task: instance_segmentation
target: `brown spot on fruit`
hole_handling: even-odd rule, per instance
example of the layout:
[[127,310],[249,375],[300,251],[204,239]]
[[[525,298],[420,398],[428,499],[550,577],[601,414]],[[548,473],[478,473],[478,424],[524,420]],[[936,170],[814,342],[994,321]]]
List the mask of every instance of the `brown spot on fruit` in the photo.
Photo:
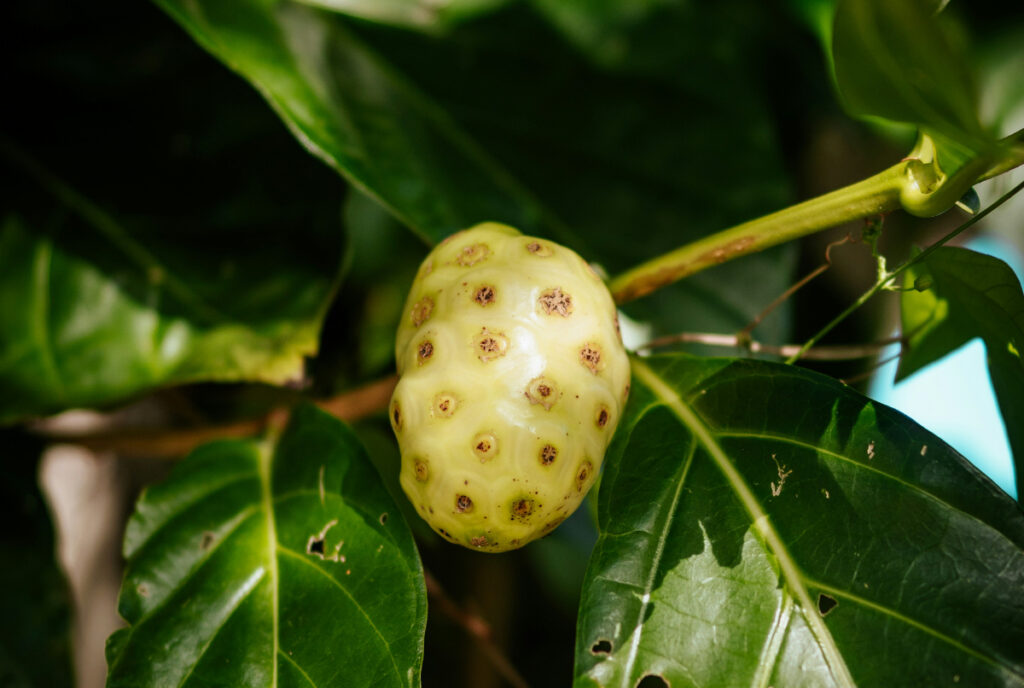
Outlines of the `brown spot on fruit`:
[[418,365],[422,365],[430,359],[434,352],[434,345],[428,340],[421,342],[417,351],[417,359]]
[[429,478],[429,465],[425,460],[417,459],[414,463],[414,474],[417,481],[424,482]]
[[486,536],[477,536],[471,538],[470,542],[473,546],[478,547],[484,547],[488,545],[488,540]]
[[552,289],[548,289],[542,292],[538,301],[543,311],[548,315],[556,314],[566,318],[573,312],[573,304],[571,295],[564,292],[557,287]]
[[534,500],[522,498],[514,501],[511,506],[512,519],[526,520],[533,512],[534,508]]
[[487,245],[482,243],[466,246],[460,251],[455,260],[456,263],[462,266],[467,267],[474,265],[484,260],[488,257],[490,250]]
[[576,483],[578,491],[582,491],[587,482],[591,476],[593,470],[593,466],[589,460],[585,460],[578,468],[576,474]]
[[501,332],[490,332],[487,328],[483,328],[477,337],[475,342],[478,358],[483,362],[488,362],[504,356],[508,347],[508,339]]
[[449,532],[443,528],[439,528],[437,532],[450,541],[455,542],[455,540]]
[[559,395],[557,388],[551,380],[543,377],[538,377],[531,381],[525,393],[531,404],[539,404],[548,410],[557,402]]
[[440,393],[434,397],[433,409],[434,415],[447,418],[452,416],[456,410],[457,406],[457,401],[454,395],[447,393]]
[[493,304],[496,300],[496,291],[494,287],[490,285],[483,285],[476,290],[473,298],[474,302],[481,306],[485,307]]
[[596,418],[596,423],[599,428],[603,428],[606,427],[610,419],[610,414],[607,408],[601,405]]
[[582,348],[579,355],[580,362],[594,374],[597,374],[602,367],[602,358],[600,350],[595,344],[587,342]]
[[542,447],[540,454],[540,461],[543,465],[547,466],[554,462],[558,453],[558,449],[553,445],[547,444]]
[[498,450],[498,444],[497,439],[492,433],[480,433],[473,438],[473,451],[482,463],[488,461],[496,455]]
[[434,302],[431,297],[425,296],[414,304],[411,313],[411,320],[414,327],[419,327],[431,317],[434,307]]
[[468,513],[472,511],[473,505],[471,498],[466,495],[457,495],[455,502],[456,511],[460,513]]
[[392,405],[391,417],[394,428],[396,432],[402,429],[402,416],[399,403],[396,399]]
[[551,247],[538,241],[530,241],[526,246],[527,251],[533,255],[539,257],[548,257],[552,255],[552,251]]

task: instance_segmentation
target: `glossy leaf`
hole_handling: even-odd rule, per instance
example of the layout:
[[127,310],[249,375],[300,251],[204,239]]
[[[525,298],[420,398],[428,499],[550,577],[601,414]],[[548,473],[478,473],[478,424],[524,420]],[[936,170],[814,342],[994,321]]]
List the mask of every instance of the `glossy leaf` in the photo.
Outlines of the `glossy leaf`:
[[[110,223],[115,240],[98,232],[94,239],[95,258],[82,256],[67,246],[83,239],[81,225],[69,224],[48,235],[28,227],[19,216],[9,216],[0,227],[0,376],[6,393],[0,399],[0,420],[50,413],[70,407],[103,404],[124,398],[153,387],[199,380],[256,380],[279,383],[302,378],[304,357],[316,352],[319,325],[332,283],[328,275],[311,275],[304,264],[277,264],[275,277],[263,285],[248,283],[249,291],[220,291],[207,301],[204,289],[141,248],[120,228]],[[130,258],[114,247],[117,240],[128,244]],[[104,270],[107,259],[121,265],[114,273]]]
[[441,3],[429,0],[298,0],[307,4],[377,22],[435,32],[439,32],[459,22],[494,9],[509,0],[447,0]]
[[[161,5],[205,47],[257,87],[305,145],[432,242],[482,220],[500,220],[529,232],[543,232],[615,270],[684,241],[785,204],[786,186],[767,111],[744,68],[757,62],[750,17],[736,29],[723,23],[728,60],[703,54],[700,41],[710,39],[697,31],[684,43],[694,62],[673,81],[629,80],[594,69],[527,9],[512,7],[457,28],[440,40],[417,33],[389,30],[282,0],[260,3],[250,0],[193,3],[159,0]],[[626,226],[644,241],[620,241]]]
[[140,500],[126,532],[125,549],[128,565],[118,608],[131,627],[114,634],[108,642],[109,686],[203,686],[218,685],[334,687],[419,686],[427,603],[422,568],[408,527],[351,431],[340,422],[311,407],[300,407],[278,441],[222,441],[201,447],[179,465],[165,483],[150,488]]
[[938,142],[940,161],[950,173],[967,159],[991,148],[995,140],[986,133],[979,121],[975,87],[964,52],[938,12],[943,3],[936,0],[840,0],[836,9],[833,38],[833,55],[837,85],[847,109],[856,116],[879,117],[918,125]]
[[[990,375],[1015,460],[1015,473],[1019,492],[1024,483],[1024,362],[1021,357],[1024,350],[1024,293],[1012,268],[1000,259],[963,248],[941,247],[909,273],[905,284],[918,284],[923,289],[904,291],[902,298],[902,330],[909,338],[897,372],[898,381],[954,351],[979,336],[985,343]],[[955,397],[951,392],[950,401],[954,403]]]
[[0,22],[18,27],[18,43],[5,46],[5,91],[24,106],[0,111],[0,173],[5,179],[0,210],[0,421],[51,413],[72,406],[110,404],[155,387],[200,380],[290,382],[303,378],[304,358],[316,352],[320,324],[338,276],[343,246],[338,217],[341,195],[337,178],[306,155],[254,92],[223,69],[151,5],[123,1],[96,7],[41,0],[4,3]]
[[633,687],[646,675],[659,675],[672,687],[969,685],[975,687],[1024,685],[1024,514],[1018,505],[945,444],[899,413],[875,403],[830,378],[789,366],[744,360],[663,356],[636,360],[630,404],[608,458],[599,497],[599,539],[588,570],[578,624],[576,686]]

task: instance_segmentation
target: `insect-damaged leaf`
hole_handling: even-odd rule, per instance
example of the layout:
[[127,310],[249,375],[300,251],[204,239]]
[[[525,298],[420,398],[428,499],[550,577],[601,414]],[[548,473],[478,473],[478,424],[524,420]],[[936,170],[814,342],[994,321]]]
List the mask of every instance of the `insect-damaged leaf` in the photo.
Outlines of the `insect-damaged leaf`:
[[342,423],[311,407],[301,407],[277,442],[223,441],[202,446],[180,464],[165,483],[150,488],[140,500],[124,539],[128,567],[118,606],[131,627],[115,633],[108,642],[109,686],[153,687],[218,685],[347,687],[378,686],[418,687],[426,616],[426,599],[422,568],[409,529],[354,436]]
[[599,497],[599,539],[587,574],[578,623],[576,685],[632,688],[646,675],[662,676],[671,686],[763,686],[1024,685],[1024,605],[1018,592],[1024,584],[1024,515],[1016,504],[949,447],[899,413],[871,401],[829,378],[788,366],[751,361],[663,356],[635,361],[631,404],[608,458]]

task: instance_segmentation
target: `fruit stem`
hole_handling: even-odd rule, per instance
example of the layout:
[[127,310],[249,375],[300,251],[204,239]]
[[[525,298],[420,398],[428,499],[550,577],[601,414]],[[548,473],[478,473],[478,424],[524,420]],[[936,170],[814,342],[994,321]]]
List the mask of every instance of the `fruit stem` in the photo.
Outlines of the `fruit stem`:
[[999,142],[991,151],[967,162],[953,174],[945,174],[939,166],[934,141],[923,133],[908,157],[878,174],[837,190],[703,238],[641,264],[615,277],[610,281],[609,288],[618,304],[629,302],[709,267],[853,220],[869,217],[901,208],[916,216],[929,217],[947,211],[975,183],[1010,170],[1024,163],[1024,134],[1017,132]]

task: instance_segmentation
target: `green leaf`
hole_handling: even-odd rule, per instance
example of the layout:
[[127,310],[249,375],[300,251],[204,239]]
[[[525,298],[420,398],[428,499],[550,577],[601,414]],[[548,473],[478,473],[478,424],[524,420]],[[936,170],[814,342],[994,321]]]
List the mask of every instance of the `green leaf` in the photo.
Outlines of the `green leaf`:
[[785,204],[788,190],[767,107],[748,68],[762,58],[754,40],[760,12],[731,12],[742,20],[724,27],[717,55],[704,50],[714,14],[673,42],[693,58],[674,80],[631,79],[601,71],[582,58],[527,9],[513,6],[458,27],[442,39],[348,20],[345,16],[289,2],[159,0],[158,4],[174,17],[196,40],[258,88],[306,146],[431,242],[483,220],[503,221],[527,232],[547,234],[616,271],[662,250]]
[[0,205],[0,364],[0,422],[75,406],[113,403],[155,387],[200,380],[286,382],[302,379],[305,357],[316,352],[320,324],[338,277],[342,249],[339,225],[340,187],[335,176],[304,154],[259,97],[209,57],[153,7],[129,1],[94,9],[41,0],[36,3],[9,3],[0,8],[0,20],[17,26],[22,47],[6,64],[5,81],[12,98],[27,105],[0,112],[0,172],[6,180]]
[[837,86],[848,111],[856,116],[877,117],[918,125],[937,142],[941,161],[947,173],[952,172],[965,161],[991,148],[996,141],[980,125],[974,83],[967,66],[969,62],[949,26],[937,16],[941,3],[936,0],[840,0],[836,10],[833,37],[833,55]]
[[506,3],[510,0],[448,0],[440,3],[429,0],[299,0],[307,4],[382,23],[434,32],[441,32],[459,22],[490,11]]
[[1017,491],[1024,485],[1024,362],[1021,357],[1024,350],[1024,293],[1012,268],[997,258],[958,247],[941,247],[911,270],[905,284],[918,284],[924,291],[910,290],[902,294],[902,330],[909,338],[895,378],[900,380],[954,351],[977,336],[985,342],[989,371],[1014,457]]
[[69,687],[74,685],[71,657],[71,604],[68,586],[57,562],[53,524],[38,483],[38,458],[42,450],[41,441],[16,430],[0,430],[0,442],[5,454],[4,477],[0,484],[0,540],[0,584],[4,621],[0,629],[0,684],[8,688]]
[[[0,421],[119,400],[153,387],[200,380],[255,380],[278,383],[302,378],[304,356],[316,353],[319,327],[332,286],[329,274],[314,275],[300,262],[274,261],[272,256],[239,257],[234,265],[247,272],[262,263],[264,270],[277,272],[263,284],[238,279],[235,290],[226,289],[234,280],[229,278],[219,285],[185,278],[190,271],[183,263],[173,267],[143,249],[105,215],[100,216],[113,236],[93,231],[90,255],[83,256],[71,247],[88,236],[87,227],[69,222],[48,234],[28,228],[19,216],[9,216],[0,227],[0,379],[7,393],[0,400]],[[119,251],[114,241],[127,243],[128,251]],[[225,254],[222,265],[231,265]],[[127,252],[138,248],[137,257]]]
[[1020,507],[945,444],[902,415],[873,402],[830,378],[792,367],[755,361],[662,356],[634,360],[633,393],[609,455],[599,495],[599,538],[587,574],[578,623],[575,685],[633,688],[644,675],[657,675],[673,686],[880,686],[915,685],[1024,686],[1024,517]]
[[299,408],[277,442],[223,441],[203,446],[178,465],[168,480],[144,493],[128,526],[124,547],[128,565],[118,608],[131,627],[113,634],[108,642],[109,686],[187,686],[212,685],[352,687],[373,686],[419,686],[426,615],[426,597],[422,568],[409,529],[350,429],[331,417],[309,406]]

